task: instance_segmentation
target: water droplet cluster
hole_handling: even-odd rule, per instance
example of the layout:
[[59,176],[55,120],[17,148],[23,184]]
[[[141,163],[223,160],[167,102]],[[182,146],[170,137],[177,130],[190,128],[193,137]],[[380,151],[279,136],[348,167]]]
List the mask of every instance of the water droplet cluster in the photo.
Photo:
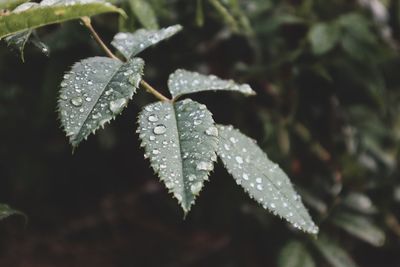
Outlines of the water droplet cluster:
[[218,130],[215,126],[211,113],[203,105],[188,99],[174,103],[159,102],[146,106],[139,116],[139,125],[138,132],[145,150],[145,157],[150,158],[151,164],[154,170],[158,173],[160,178],[169,190],[181,204],[185,212],[189,211],[190,207],[194,202],[195,198],[200,192],[203,186],[204,181],[208,179],[208,175],[213,169],[216,158],[216,150],[218,146]]
[[129,78],[133,75],[141,75],[143,70],[144,63],[142,59],[135,58],[125,63],[112,59],[103,57],[93,57],[81,61],[75,64],[69,72],[65,74],[61,86],[59,101],[59,111],[63,127],[73,146],[77,145],[91,133],[103,126],[121,112],[128,102],[133,96],[137,88],[129,82]]
[[163,29],[157,30],[148,30],[140,29],[133,33],[119,33],[115,35],[112,44],[115,48],[119,50],[124,57],[128,59],[136,55],[150,46],[151,46],[174,35],[182,29],[181,25],[175,25]]
[[267,156],[256,144],[254,140],[242,134],[231,126],[218,126],[219,136],[220,136],[218,153],[228,171],[235,179],[237,184],[241,185],[249,194],[253,198],[265,208],[269,210],[274,214],[284,218],[296,228],[315,234],[318,232],[318,228],[313,222],[301,201],[300,197],[294,190],[287,176],[278,165],[270,161]]
[[204,91],[215,90],[224,90],[237,91],[247,95],[251,95],[255,93],[248,84],[244,84],[240,85],[236,83],[232,80],[223,80],[218,78],[217,76],[211,75],[208,76],[200,74],[196,72],[192,72],[185,70],[179,69],[170,75],[168,82],[168,86],[172,96],[176,97],[180,95],[198,92]]

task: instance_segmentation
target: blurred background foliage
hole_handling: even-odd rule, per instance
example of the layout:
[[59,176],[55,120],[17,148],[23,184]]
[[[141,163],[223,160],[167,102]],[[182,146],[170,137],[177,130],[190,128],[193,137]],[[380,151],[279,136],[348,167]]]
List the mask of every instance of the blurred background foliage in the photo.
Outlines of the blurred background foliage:
[[[400,266],[400,185],[399,180],[400,102],[400,3],[396,0],[148,0],[117,0],[111,2],[123,6],[130,18],[124,21],[113,15],[97,16],[94,21],[96,27],[108,42],[116,31],[133,31],[139,27],[155,28],[181,23],[185,30],[176,37],[142,54],[147,62],[145,77],[164,94],[168,75],[177,68],[185,68],[250,83],[259,96],[249,98],[221,93],[192,96],[197,100],[207,104],[218,122],[235,125],[257,140],[272,160],[279,162],[288,173],[321,230],[319,238],[315,239],[292,229],[282,221],[269,214],[246,196],[220,167],[216,170],[190,215],[183,221],[179,208],[150,170],[137,141],[135,120],[140,107],[155,99],[140,91],[125,112],[112,124],[91,138],[73,155],[57,119],[56,110],[57,91],[64,72],[75,62],[85,57],[102,54],[85,29],[77,21],[38,30],[38,35],[51,51],[49,56],[44,55],[34,46],[27,45],[24,63],[2,43],[0,50],[0,202],[7,203],[29,215],[27,227],[19,216],[12,217],[0,223],[0,266],[30,267],[65,266],[250,266],[310,267],[315,266]],[[0,206],[0,218],[8,216],[9,206]]]

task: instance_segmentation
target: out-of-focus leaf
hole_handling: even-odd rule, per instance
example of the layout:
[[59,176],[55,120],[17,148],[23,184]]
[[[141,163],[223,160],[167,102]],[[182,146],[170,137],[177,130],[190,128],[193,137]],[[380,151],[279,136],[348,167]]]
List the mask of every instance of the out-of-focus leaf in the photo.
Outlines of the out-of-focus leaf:
[[332,23],[319,23],[312,26],[310,30],[308,35],[308,39],[311,44],[312,52],[316,55],[320,55],[328,52],[334,48],[338,42],[340,35],[340,31],[336,24]]
[[209,91],[213,90],[216,91],[220,90],[235,91],[240,92],[246,95],[254,95],[255,93],[248,84],[243,84],[241,85],[236,83],[232,80],[224,80],[220,79],[216,76],[212,75],[207,76],[194,72],[179,69],[171,74],[168,81],[168,87],[171,94],[175,98],[176,98],[182,95],[205,91]]
[[383,245],[385,240],[385,233],[371,222],[370,220],[363,216],[347,213],[342,212],[336,214],[332,217],[332,221],[334,224],[348,232],[350,234],[364,241],[369,243],[374,246],[378,247]]
[[133,57],[147,48],[169,38],[179,32],[183,27],[179,25],[175,25],[169,27],[158,30],[149,30],[141,29],[133,33],[119,33],[115,35],[112,44],[124,57],[128,59]]
[[374,205],[369,197],[361,193],[354,192],[350,192],[346,197],[345,196],[342,203],[346,206],[352,209],[365,214],[374,214],[378,211],[376,206]]
[[11,10],[20,5],[24,3],[30,1],[28,0],[0,0],[0,10],[4,9],[7,10]]
[[204,181],[208,180],[209,173],[213,170],[216,159],[216,152],[218,145],[218,132],[211,114],[205,106],[189,99],[186,99],[181,101],[173,103],[165,102],[159,102],[146,106],[139,116],[139,125],[138,132],[146,152],[145,156],[150,158],[151,165],[160,178],[165,184],[167,188],[179,202],[186,215],[189,211],[204,185]]
[[102,57],[93,57],[81,61],[75,64],[70,71],[65,74],[61,86],[59,101],[59,109],[62,125],[70,142],[73,147],[77,147],[79,143],[88,137],[92,133],[113,119],[123,110],[135,93],[141,79],[144,65],[144,61],[139,58],[135,58],[125,63],[114,59]]
[[300,242],[298,241],[289,241],[291,242],[287,243],[281,251],[279,255],[278,262],[278,266],[281,267],[315,267],[316,265],[312,257],[305,246]]
[[300,197],[295,191],[289,179],[279,166],[271,161],[263,151],[259,148],[254,140],[244,135],[239,131],[230,126],[223,126],[219,125],[218,128],[220,141],[219,142],[218,154],[228,171],[234,178],[237,184],[241,185],[249,195],[266,209],[270,210],[273,214],[284,218],[296,228],[312,234],[318,234],[318,227],[315,225],[303,204]]
[[353,260],[346,250],[339,246],[335,241],[330,239],[326,234],[321,234],[318,239],[313,241],[313,243],[317,249],[322,255],[325,259],[328,262],[334,267],[357,267],[356,263]]
[[21,212],[13,209],[7,205],[5,204],[0,204],[0,220],[2,220],[10,216],[15,215],[24,215]]
[[51,24],[59,23],[70,20],[76,19],[87,16],[88,17],[103,13],[114,12],[125,14],[122,10],[106,2],[95,0],[91,0],[89,1],[46,1],[45,4],[35,5],[23,11],[14,11],[4,15],[0,16],[0,38],[24,31],[33,29]]
[[149,2],[146,0],[129,0],[130,5],[133,12],[139,21],[145,28],[154,30],[159,28],[157,18],[153,9]]

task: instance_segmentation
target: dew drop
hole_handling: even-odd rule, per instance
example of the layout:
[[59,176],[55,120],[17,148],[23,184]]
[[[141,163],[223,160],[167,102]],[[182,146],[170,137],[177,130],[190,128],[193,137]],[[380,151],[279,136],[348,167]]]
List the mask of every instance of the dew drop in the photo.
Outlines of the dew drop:
[[242,164],[243,162],[243,161],[242,157],[238,156],[236,156],[235,159],[238,164]]
[[148,118],[148,121],[153,122],[157,122],[158,120],[158,119],[157,115],[153,114],[154,115],[150,115]]
[[249,178],[247,174],[245,172],[242,176],[243,179],[245,180],[249,180]]
[[201,161],[203,162],[199,162],[196,166],[197,171],[198,170],[211,171],[213,168],[213,164],[211,162],[207,162]]
[[196,183],[192,185],[191,185],[190,189],[191,191],[194,195],[198,195],[201,190],[202,186],[202,183],[200,182],[198,182]]
[[163,125],[157,125],[153,130],[154,134],[160,135],[165,133],[166,131],[166,127]]
[[209,127],[205,132],[206,134],[210,136],[214,136],[217,137],[218,135],[218,129],[216,127],[212,126],[213,127]]
[[122,110],[127,103],[127,100],[125,98],[121,98],[119,99],[115,99],[117,100],[110,101],[109,106],[110,111],[116,114],[122,111]]
[[71,104],[77,107],[81,106],[83,102],[83,101],[81,97],[76,97],[72,98],[70,102],[71,102]]

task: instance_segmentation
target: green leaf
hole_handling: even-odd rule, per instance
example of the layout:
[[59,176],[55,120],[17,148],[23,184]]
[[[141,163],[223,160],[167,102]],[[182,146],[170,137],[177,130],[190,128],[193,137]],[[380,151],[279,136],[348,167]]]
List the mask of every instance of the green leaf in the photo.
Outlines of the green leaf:
[[352,192],[347,195],[343,199],[342,203],[347,207],[352,209],[358,212],[366,214],[375,214],[378,212],[378,208],[373,204],[370,198],[366,195],[361,193],[356,192]]
[[326,235],[320,235],[318,239],[313,241],[314,244],[317,249],[322,255],[326,260],[328,262],[334,267],[357,267],[357,266],[349,254]]
[[87,16],[88,17],[107,12],[119,12],[120,14],[124,14],[122,10],[106,2],[94,0],[86,1],[73,1],[70,0],[66,1],[43,1],[40,5],[36,5],[24,11],[16,11],[0,16],[0,38],[20,32],[56,23],[60,23],[66,21],[76,19]]
[[102,57],[93,57],[81,61],[75,64],[69,72],[65,74],[64,79],[61,84],[61,88],[59,100],[59,109],[62,125],[73,147],[75,147],[91,133],[93,133],[120,113],[137,90],[142,75],[144,64],[143,60],[139,58],[135,58],[125,63],[114,59]]
[[147,48],[160,42],[174,35],[179,32],[183,27],[179,25],[175,25],[169,27],[158,30],[149,30],[141,29],[133,33],[119,33],[115,35],[112,44],[124,57],[128,59],[133,57]]
[[311,45],[312,52],[316,55],[320,55],[328,52],[333,49],[339,40],[340,34],[339,28],[333,23],[327,24],[329,23],[319,23],[314,25],[313,25],[309,32],[308,37],[309,41]]
[[206,106],[198,103],[189,99],[174,103],[166,102],[158,102],[146,106],[139,116],[139,127],[138,131],[146,152],[145,157],[149,157],[153,168],[165,185],[178,201],[186,214],[194,203],[196,197],[200,192],[203,186],[205,180],[208,180],[208,175],[213,169],[216,158],[216,152],[218,145],[218,131],[214,124],[211,113],[207,110]]
[[145,28],[154,30],[159,28],[157,18],[153,9],[151,5],[145,0],[130,0],[129,2],[132,10],[135,15],[139,21]]
[[4,204],[0,204],[0,220],[2,220],[10,216],[15,215],[23,215],[22,213],[11,208],[8,205]]
[[385,241],[385,233],[371,222],[370,220],[363,216],[347,213],[342,212],[338,213],[332,217],[332,222],[337,226],[341,228],[350,234],[374,246],[378,247],[383,245]]
[[28,0],[0,0],[0,10],[4,10],[3,9],[7,10],[11,10],[20,5],[23,3],[28,2]]
[[281,251],[278,260],[278,266],[281,267],[315,267],[316,265],[312,257],[305,246],[300,242],[298,241],[289,241],[291,242],[287,243]]
[[223,90],[235,91],[240,92],[246,95],[254,95],[255,93],[248,84],[244,84],[240,85],[236,83],[232,80],[223,80],[218,78],[217,76],[211,75],[208,76],[200,74],[196,72],[192,72],[185,70],[179,69],[170,75],[168,82],[169,91],[174,98],[178,97],[185,94],[214,90],[214,91]]
[[318,227],[315,225],[303,204],[299,195],[295,192],[289,179],[279,166],[268,159],[267,155],[257,146],[254,140],[244,135],[239,131],[230,126],[224,126],[218,125],[220,139],[219,142],[218,154],[228,171],[235,179],[237,184],[241,185],[249,195],[259,203],[266,209],[270,210],[273,214],[284,218],[295,227],[309,233],[314,234],[318,234]]

